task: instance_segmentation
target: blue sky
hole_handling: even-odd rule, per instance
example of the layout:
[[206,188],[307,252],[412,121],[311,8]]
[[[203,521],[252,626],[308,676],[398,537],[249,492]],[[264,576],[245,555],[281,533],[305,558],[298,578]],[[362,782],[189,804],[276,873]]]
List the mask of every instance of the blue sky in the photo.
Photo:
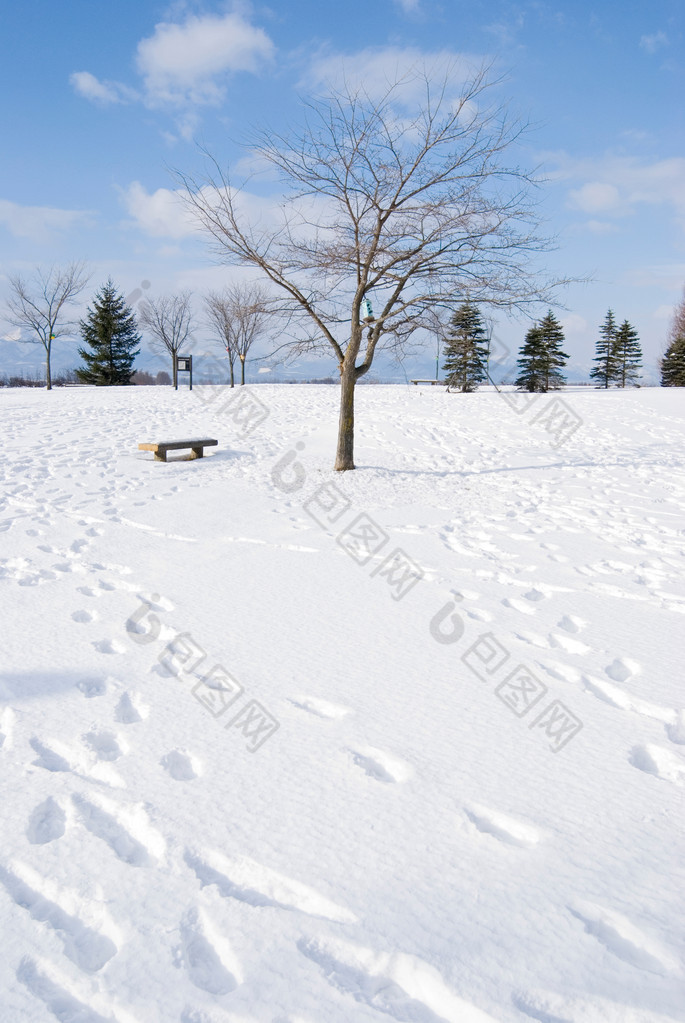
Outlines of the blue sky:
[[[548,256],[548,269],[561,276],[593,279],[560,292],[572,376],[586,376],[599,326],[608,308],[637,327],[645,354],[645,377],[655,379],[672,309],[685,284],[684,13],[682,1],[525,3],[386,0],[332,4],[301,0],[270,4],[156,3],[29,2],[2,11],[3,62],[0,66],[3,152],[0,168],[0,335],[13,336],[3,312],[8,273],[75,259],[87,259],[93,272],[85,303],[109,275],[126,295],[146,280],[158,295],[186,286],[198,294],[223,282],[231,271],[214,266],[206,244],[194,234],[174,198],[174,169],[196,174],[203,166],[198,141],[232,166],[245,156],[238,144],[254,124],[283,127],[298,120],[302,100],[325,75],[334,75],[343,62],[369,79],[439,53],[490,61],[503,79],[497,93],[531,128],[520,157],[547,177],[538,195],[548,234],[557,238],[557,250]],[[528,324],[499,316],[495,332],[515,353]],[[407,361],[411,374],[430,375],[434,366],[434,349]],[[15,344],[0,343],[0,371],[7,371],[18,350]],[[63,342],[62,364],[78,364],[67,342]],[[381,376],[397,376],[397,370],[380,363]]]

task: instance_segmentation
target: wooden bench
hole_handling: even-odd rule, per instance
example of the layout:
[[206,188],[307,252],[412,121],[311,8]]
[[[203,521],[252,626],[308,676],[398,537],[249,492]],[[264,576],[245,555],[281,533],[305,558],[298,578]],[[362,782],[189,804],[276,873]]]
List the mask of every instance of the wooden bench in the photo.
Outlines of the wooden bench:
[[431,379],[412,379],[411,383],[415,385],[421,384],[440,385],[444,385],[446,381]]
[[140,450],[154,451],[154,460],[167,462],[167,451],[179,450],[190,448],[193,453],[189,456],[189,460],[203,457],[203,451],[205,447],[218,445],[218,440],[205,438],[203,439],[195,439],[176,441],[153,443],[140,443],[138,446]]

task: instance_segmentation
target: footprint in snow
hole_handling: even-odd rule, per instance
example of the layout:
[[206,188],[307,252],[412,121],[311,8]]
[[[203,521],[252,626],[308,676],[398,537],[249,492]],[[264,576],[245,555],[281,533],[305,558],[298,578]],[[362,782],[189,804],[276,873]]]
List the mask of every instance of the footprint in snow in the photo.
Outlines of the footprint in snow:
[[103,639],[105,640],[96,641],[92,644],[98,652],[102,654],[120,654],[126,652],[126,647],[120,641],[111,639]]
[[178,749],[168,753],[161,759],[160,763],[174,780],[179,781],[189,781],[198,777],[202,772],[200,762],[194,757],[186,751]]
[[45,743],[35,736],[29,740],[30,747],[38,754],[38,759],[33,761],[33,765],[54,773],[69,772],[73,771],[73,750],[56,740],[51,744]]
[[64,834],[66,825],[66,813],[60,803],[52,797],[49,797],[33,809],[26,829],[26,837],[31,844],[46,844],[59,838]]
[[107,690],[107,685],[105,680],[101,679],[86,679],[78,682],[75,687],[87,698],[93,698],[101,696],[105,694]]
[[521,632],[519,633],[515,633],[516,638],[523,642],[541,649],[550,649],[550,644],[547,638],[533,632]]
[[585,931],[594,937],[614,955],[633,966],[656,974],[673,973],[680,973],[681,969],[676,956],[655,939],[647,935],[628,919],[615,911],[591,903],[581,902],[569,907],[570,912],[584,924]]
[[465,814],[478,831],[491,836],[506,844],[522,847],[530,847],[536,845],[542,837],[542,832],[537,828],[529,823],[518,820],[498,811],[472,804],[464,807]]
[[596,1021],[596,1023],[677,1023],[673,1018],[649,1011],[641,1007],[635,1010],[627,1009],[625,1005],[595,995],[589,998],[581,996],[562,994],[542,989],[518,991],[513,996],[512,1001],[516,1008],[539,1023],[561,1023],[567,1021]]
[[582,631],[586,627],[587,623],[586,621],[576,616],[570,615],[566,615],[558,622],[557,627],[569,633],[576,634]]
[[181,945],[177,953],[178,960],[184,965],[193,984],[200,989],[212,995],[223,995],[234,991],[242,981],[240,967],[227,939],[221,934],[204,911],[193,908],[186,913],[180,924]]
[[411,776],[413,772],[409,764],[390,754],[373,747],[364,747],[359,750],[350,749],[346,751],[351,755],[353,762],[365,772],[369,777],[385,783],[406,782]]
[[88,799],[81,795],[73,794],[72,799],[77,812],[79,823],[95,836],[103,841],[121,861],[131,866],[140,867],[149,866],[164,854],[166,844],[164,838],[151,824],[142,806],[116,803],[103,797],[92,797]]
[[324,719],[340,719],[350,714],[352,709],[344,706],[335,704],[319,698],[308,696],[301,696],[289,699],[290,703],[299,709]]
[[115,711],[115,718],[118,722],[126,724],[138,723],[148,716],[149,710],[137,694],[125,692],[121,695]]
[[96,613],[81,608],[80,610],[74,611],[71,616],[72,620],[78,623],[86,624],[95,621],[98,617]]
[[675,713],[675,720],[666,726],[667,734],[671,742],[682,745],[685,744],[685,710],[680,710]]
[[558,634],[550,631],[548,638],[551,646],[572,654],[584,655],[590,652],[590,648],[585,644],[579,640],[565,634]]
[[0,749],[9,750],[12,745],[13,732],[16,714],[11,707],[5,707],[0,712]]
[[507,597],[502,600],[501,602],[503,606],[527,615],[534,615],[536,611],[520,599]]
[[128,747],[122,739],[111,732],[105,731],[93,731],[83,736],[83,740],[87,747],[97,755],[98,759],[108,761],[113,761],[117,759],[128,751]]
[[606,674],[614,681],[619,682],[624,682],[640,671],[640,665],[636,662],[628,659],[616,658],[613,662],[604,669]]
[[[80,969],[89,974],[97,973],[119,950],[111,938],[83,921],[92,917],[92,906],[84,902],[77,893],[62,889],[27,866],[18,863],[12,865],[12,870],[0,865],[0,881],[16,904],[34,919],[52,929],[62,941],[65,955]],[[70,1018],[60,1015],[62,1019]]]
[[339,992],[352,996],[357,1003],[366,1004],[370,1009],[386,1014],[396,1020],[413,1020],[428,1023],[450,1020],[472,1023],[495,1023],[494,1018],[456,995],[446,984],[440,973],[431,965],[418,957],[397,951],[381,952],[332,937],[321,940],[301,940],[297,943],[300,952],[315,963],[321,970],[326,980]]
[[685,784],[685,760],[667,748],[652,744],[634,746],[628,758],[631,765],[646,773],[653,775],[658,778],[669,781],[679,786]]
[[187,849],[184,857],[187,864],[194,871],[202,886],[216,885],[220,896],[235,899],[254,907],[271,907],[297,911],[315,917],[343,923],[353,923],[358,919],[352,912],[328,899],[313,888],[244,856],[229,858],[223,854],[212,850],[196,851]]

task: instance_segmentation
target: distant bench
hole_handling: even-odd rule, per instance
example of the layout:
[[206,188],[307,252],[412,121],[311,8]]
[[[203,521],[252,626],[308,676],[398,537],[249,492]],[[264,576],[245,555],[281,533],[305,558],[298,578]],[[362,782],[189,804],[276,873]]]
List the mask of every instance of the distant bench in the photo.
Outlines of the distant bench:
[[440,380],[430,379],[412,379],[411,383],[415,385],[421,384],[440,385],[444,386],[445,382]]
[[196,439],[154,443],[139,443],[139,450],[153,451],[155,460],[167,462],[167,451],[186,449],[189,448],[193,451],[189,459],[202,458],[205,447],[214,446],[218,444],[218,440],[205,438],[206,439]]

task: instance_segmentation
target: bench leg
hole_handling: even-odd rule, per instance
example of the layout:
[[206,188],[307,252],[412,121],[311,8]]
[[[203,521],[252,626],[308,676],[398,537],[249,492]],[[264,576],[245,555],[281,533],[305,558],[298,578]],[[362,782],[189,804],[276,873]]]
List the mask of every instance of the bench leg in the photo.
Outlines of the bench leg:
[[164,450],[161,452],[154,451],[154,460],[163,462],[167,461],[166,455],[166,451]]
[[192,453],[192,458],[203,458],[203,447],[201,446],[199,447],[193,447],[192,449],[193,455]]

